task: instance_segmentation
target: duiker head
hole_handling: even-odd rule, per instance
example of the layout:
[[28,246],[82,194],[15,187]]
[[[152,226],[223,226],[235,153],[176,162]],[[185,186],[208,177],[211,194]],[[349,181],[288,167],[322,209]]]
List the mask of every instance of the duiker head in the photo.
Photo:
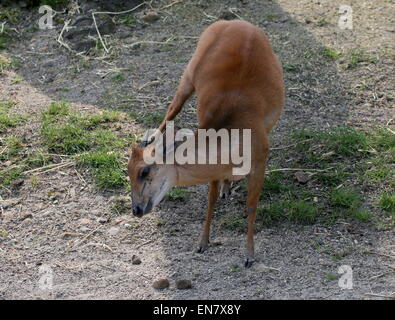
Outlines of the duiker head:
[[176,170],[174,165],[153,163],[147,163],[146,158],[147,154],[154,158],[156,150],[155,144],[146,145],[146,143],[143,143],[138,146],[134,146],[131,153],[128,164],[128,174],[130,179],[132,194],[133,215],[140,217],[148,213],[156,206],[157,206],[169,190],[175,185],[176,179]]

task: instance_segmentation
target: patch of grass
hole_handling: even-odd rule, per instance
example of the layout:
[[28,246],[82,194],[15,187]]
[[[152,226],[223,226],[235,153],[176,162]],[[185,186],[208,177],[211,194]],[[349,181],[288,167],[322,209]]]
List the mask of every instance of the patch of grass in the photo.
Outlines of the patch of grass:
[[291,64],[287,64],[289,65],[285,65],[284,68],[285,71],[288,72],[296,73],[301,71],[301,66],[299,65]]
[[165,114],[154,112],[150,113],[147,113],[135,119],[138,120],[148,126],[153,127],[155,127],[159,125],[163,119]]
[[126,175],[123,168],[121,160],[123,155],[118,152],[104,151],[95,151],[97,152],[92,152],[81,155],[78,159],[78,163],[83,166],[90,168],[93,172],[95,181],[99,188],[117,188],[125,186],[127,184]]
[[278,203],[274,203],[267,205],[259,206],[257,210],[257,221],[264,225],[271,225],[277,222],[284,221],[290,221],[296,223],[305,224],[309,224],[313,223],[317,220],[320,208],[316,205],[304,200],[287,200]]
[[[8,57],[1,55],[0,56],[0,74],[5,70],[12,66],[12,62]],[[1,34],[0,36],[0,50],[1,48]]]
[[0,22],[4,22],[5,21],[11,23],[16,23],[19,21],[20,9],[17,7],[11,7],[1,6],[0,4]]
[[111,79],[112,82],[117,83],[125,81],[125,79],[123,75],[122,74],[118,74],[114,76]]
[[267,21],[272,21],[278,17],[274,14],[267,14],[265,18],[266,18]]
[[333,49],[329,48],[324,48],[322,51],[322,55],[327,58],[331,60],[336,60],[340,58],[342,56],[341,53],[340,53]]
[[320,18],[317,22],[318,25],[320,26],[324,26],[329,24],[329,21],[325,18]]
[[338,274],[328,273],[324,275],[324,279],[328,281],[333,281],[338,279],[339,277],[339,275]]
[[361,204],[362,201],[360,193],[354,190],[346,188],[341,188],[335,189],[330,193],[329,202],[331,206],[345,208],[350,209],[354,209],[358,208]]
[[175,201],[182,201],[186,200],[188,196],[188,192],[187,189],[183,188],[173,188],[172,190],[167,193],[166,197],[168,200]]
[[284,177],[282,173],[280,172],[270,172],[272,173],[266,175],[265,178],[263,190],[263,195],[277,194],[288,191],[290,190],[289,186],[288,186],[283,183],[284,181]]
[[220,224],[223,228],[231,230],[243,231],[246,229],[247,225],[247,221],[246,217],[241,216],[240,214],[235,213],[233,214],[229,214],[225,216],[220,220]]
[[374,63],[378,60],[377,59],[370,56],[368,54],[365,50],[361,49],[355,49],[351,51],[349,59],[347,66],[349,69],[354,68],[359,64],[362,63]]
[[314,179],[324,185],[334,187],[339,185],[345,181],[346,181],[349,176],[350,178],[350,174],[344,166],[338,166],[340,167],[336,168],[323,172],[319,172],[314,175]]
[[8,237],[9,233],[5,230],[4,229],[0,229],[0,236],[1,238],[5,238]]
[[354,219],[359,221],[362,222],[366,223],[370,222],[373,219],[374,215],[370,212],[362,209],[358,209],[356,210],[352,210],[351,212]]
[[18,76],[17,76],[11,80],[11,84],[17,84],[23,82],[24,80],[22,77]]
[[0,170],[0,185],[7,186],[11,184],[12,182],[20,177],[24,170],[24,166],[22,165],[16,168],[14,167],[3,169]]
[[55,116],[64,116],[69,114],[69,105],[67,102],[63,101],[59,102],[55,102],[50,104],[47,110],[43,113],[44,119]]
[[126,15],[121,15],[119,18],[119,22],[122,24],[127,25],[133,27],[137,24],[136,20],[133,15],[129,14],[124,14]]
[[391,216],[395,217],[395,193],[386,193],[382,194],[379,201],[379,205],[381,209]]
[[65,102],[51,104],[43,114],[41,135],[49,152],[72,155],[79,165],[83,167],[88,168],[93,175],[97,186],[104,189],[109,188],[119,188],[127,185],[126,175],[123,161],[122,150],[126,145],[126,141],[117,136],[117,134],[110,129],[109,125],[122,119],[123,116],[118,112],[104,112],[97,114],[84,114],[71,110],[69,105]]
[[9,110],[16,104],[12,101],[10,100],[0,100],[0,133],[2,133],[6,131],[8,127],[14,127],[20,124],[25,119],[22,116],[14,113]]
[[292,136],[299,142],[295,149],[305,155],[304,159],[308,162],[316,163],[319,162],[327,162],[335,157],[337,159],[346,157],[361,158],[365,156],[365,151],[368,147],[368,140],[365,133],[349,127],[339,127],[329,131],[317,131],[303,130],[295,132]]

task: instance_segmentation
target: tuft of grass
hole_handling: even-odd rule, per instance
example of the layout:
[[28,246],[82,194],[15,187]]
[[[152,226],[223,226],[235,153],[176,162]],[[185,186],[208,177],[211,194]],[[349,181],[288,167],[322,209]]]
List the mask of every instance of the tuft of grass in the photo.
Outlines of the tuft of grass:
[[289,64],[284,66],[284,70],[287,72],[299,72],[301,71],[301,67],[302,66],[293,64]]
[[126,175],[123,168],[121,160],[122,158],[122,154],[118,152],[104,151],[89,152],[91,153],[82,154],[78,159],[78,163],[83,166],[90,168],[91,171],[93,171],[95,181],[98,187],[103,189],[108,188],[117,188],[125,186],[127,185]]
[[172,190],[167,193],[166,197],[168,200],[175,201],[183,201],[187,199],[188,195],[188,191],[184,188],[173,188]]
[[47,118],[57,116],[64,116],[69,114],[69,105],[67,102],[63,101],[59,102],[55,102],[50,104],[48,108],[45,112],[43,112],[44,119]]
[[365,156],[365,152],[362,150],[368,150],[368,140],[366,134],[350,127],[339,127],[329,131],[319,131],[303,130],[295,132],[292,136],[299,142],[295,149],[304,154],[307,162],[317,163],[318,162],[328,162],[328,159],[335,158],[342,158],[346,157],[361,158]]
[[329,48],[324,48],[322,51],[322,55],[327,58],[331,60],[336,60],[340,58],[342,56],[341,53],[340,53],[333,49]]
[[20,124],[24,119],[22,116],[11,112],[11,110],[10,110],[15,104],[13,101],[9,100],[0,100],[0,133],[2,133],[6,131],[8,127],[14,127]]
[[372,57],[367,54],[367,52],[361,49],[354,49],[353,51],[352,49],[350,56],[349,61],[347,66],[349,69],[354,68],[359,64],[362,63],[374,63],[378,60],[377,59]]
[[127,142],[120,138],[109,128],[109,124],[121,120],[123,116],[118,112],[104,112],[97,114],[84,114],[71,110],[69,104],[65,102],[58,102],[50,105],[47,110],[43,112],[41,135],[49,152],[72,155],[79,165],[88,169],[93,175],[97,186],[102,189],[111,188],[119,188],[127,185],[126,175],[124,169],[122,150]]
[[0,170],[0,185],[6,186],[10,185],[13,181],[19,178],[23,172],[25,167],[26,166],[22,165],[16,168],[8,168]]
[[354,209],[358,208],[361,204],[362,201],[360,193],[354,190],[346,188],[342,188],[334,189],[330,194],[329,203],[330,201],[331,206],[345,208],[350,209]]
[[272,21],[278,17],[274,14],[267,14],[265,18],[266,18],[267,21]]
[[329,24],[329,21],[325,18],[320,18],[317,22],[318,25],[320,26],[324,26]]
[[[8,57],[1,55],[0,56],[0,74],[5,70],[12,66],[12,62]],[[1,34],[0,36],[0,50],[1,48]]]
[[338,279],[339,277],[339,275],[338,274],[328,273],[324,275],[324,279],[329,281],[333,281]]
[[309,224],[314,223],[317,219],[319,213],[320,207],[309,202],[304,200],[288,200],[281,202],[257,207],[257,213],[258,221],[263,225],[271,225],[277,222],[284,221],[288,221],[301,224]]
[[123,75],[122,74],[118,74],[114,76],[111,79],[111,81],[115,83],[119,83],[125,81],[125,79]]
[[382,194],[379,201],[379,205],[381,209],[391,216],[395,217],[395,193],[386,193]]
[[133,15],[129,14],[124,14],[126,15],[121,15],[119,18],[119,22],[122,24],[132,27],[134,27],[136,24],[136,20]]
[[153,112],[151,113],[147,113],[138,117],[136,117],[136,121],[138,119],[139,121],[148,126],[155,127],[160,124],[163,119],[164,115],[161,113]]

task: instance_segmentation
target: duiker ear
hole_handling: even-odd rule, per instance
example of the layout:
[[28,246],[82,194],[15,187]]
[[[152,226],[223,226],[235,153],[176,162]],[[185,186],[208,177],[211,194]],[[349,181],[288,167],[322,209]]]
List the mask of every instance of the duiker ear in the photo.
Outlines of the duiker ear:
[[143,139],[140,143],[139,146],[140,148],[144,148],[153,143],[160,134],[160,132],[156,129],[149,129],[149,130],[145,132]]

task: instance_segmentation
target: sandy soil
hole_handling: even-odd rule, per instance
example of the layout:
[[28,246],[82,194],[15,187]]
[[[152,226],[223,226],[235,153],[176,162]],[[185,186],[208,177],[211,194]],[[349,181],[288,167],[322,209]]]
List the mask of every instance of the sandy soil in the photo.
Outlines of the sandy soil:
[[[7,299],[327,299],[380,299],[395,292],[395,278],[389,266],[393,267],[395,247],[393,230],[380,231],[369,225],[357,223],[347,224],[301,226],[287,223],[261,230],[255,236],[257,262],[250,270],[242,267],[245,239],[245,233],[221,228],[218,220],[227,210],[243,210],[243,197],[238,194],[219,202],[213,223],[210,249],[202,255],[195,252],[206,208],[207,186],[189,187],[189,198],[184,201],[165,201],[150,215],[138,220],[127,212],[114,213],[114,197],[120,196],[119,191],[102,192],[96,189],[88,175],[82,175],[72,167],[42,174],[38,189],[25,182],[19,189],[0,190],[2,199],[16,199],[15,203],[1,210],[0,225],[9,235],[0,239],[0,298]],[[0,97],[17,100],[16,111],[29,115],[29,120],[15,133],[28,138],[33,149],[39,144],[40,113],[50,102],[65,99],[71,102],[74,108],[90,111],[120,108],[127,112],[164,112],[175,91],[180,76],[195,47],[196,39],[205,27],[229,8],[235,8],[239,16],[263,28],[269,37],[284,66],[299,66],[299,72],[286,72],[287,100],[284,113],[272,135],[272,145],[281,145],[281,138],[294,129],[331,127],[348,123],[360,127],[387,124],[394,115],[394,2],[385,0],[369,1],[347,1],[353,9],[353,30],[341,30],[337,24],[339,17],[338,8],[344,1],[184,1],[162,10],[158,21],[144,24],[139,19],[143,11],[136,13],[136,27],[118,26],[117,32],[108,38],[112,53],[101,59],[98,53],[87,60],[70,52],[55,41],[63,25],[52,30],[21,34],[4,53],[19,60],[19,69],[1,74]],[[378,59],[375,64],[367,63],[353,69],[347,68],[347,54],[355,48],[361,48]],[[351,265],[353,272],[353,289],[340,289],[337,280],[326,279],[325,275],[336,274],[340,265]],[[185,107],[177,122],[181,126],[196,127],[194,103],[193,98]],[[331,63],[314,55],[323,45],[334,48],[344,55]],[[170,289],[154,290],[151,283],[161,277],[170,279]],[[47,265],[54,279],[52,289],[44,289],[41,284]],[[193,289],[177,290],[174,284],[177,279],[192,279]],[[121,70],[126,79],[120,83],[114,83],[109,72]],[[174,35],[176,39],[166,44],[133,44],[138,41],[165,41]],[[137,132],[142,132],[142,126],[133,122],[122,124]],[[164,7],[168,1],[153,1],[154,8]],[[341,260],[333,260],[332,253],[346,253]],[[132,255],[137,255],[143,263],[132,264]],[[15,83],[16,76],[23,77],[24,81]],[[26,20],[24,28],[35,22]]]

